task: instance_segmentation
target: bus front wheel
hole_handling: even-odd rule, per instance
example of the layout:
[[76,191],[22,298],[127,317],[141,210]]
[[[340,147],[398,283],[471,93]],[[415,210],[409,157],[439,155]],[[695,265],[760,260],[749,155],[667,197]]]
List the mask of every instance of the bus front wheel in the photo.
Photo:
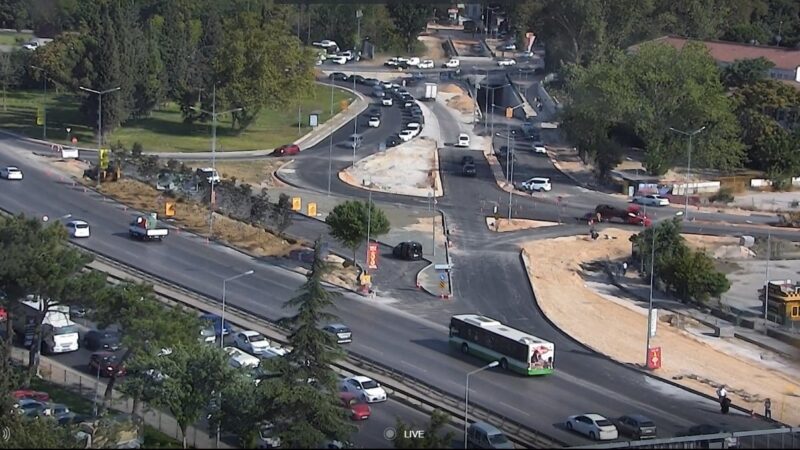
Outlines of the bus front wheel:
[[503,370],[507,370],[508,368],[508,363],[506,359],[504,358],[500,360],[500,366]]
[[463,345],[462,343],[461,349],[462,353],[467,354],[469,354],[469,348],[467,344],[465,342]]

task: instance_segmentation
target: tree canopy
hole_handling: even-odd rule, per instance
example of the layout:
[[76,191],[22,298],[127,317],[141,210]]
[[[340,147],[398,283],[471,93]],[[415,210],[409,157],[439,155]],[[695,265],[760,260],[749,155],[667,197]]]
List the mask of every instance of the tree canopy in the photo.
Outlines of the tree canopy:
[[354,252],[354,262],[356,258],[356,251],[366,240],[368,230],[370,237],[386,234],[390,229],[390,224],[383,211],[379,209],[372,203],[349,200],[337,205],[326,218],[326,222],[329,226],[332,236]]

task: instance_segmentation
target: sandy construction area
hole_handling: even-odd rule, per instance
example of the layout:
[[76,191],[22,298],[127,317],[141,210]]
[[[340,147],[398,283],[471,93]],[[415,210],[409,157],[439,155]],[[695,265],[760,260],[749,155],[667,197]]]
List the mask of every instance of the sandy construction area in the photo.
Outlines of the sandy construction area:
[[560,225],[556,222],[541,221],[529,219],[510,219],[501,218],[496,220],[494,217],[486,217],[486,223],[488,228],[493,231],[501,232],[505,232],[536,228],[549,226]]
[[[529,275],[534,286],[538,304],[545,314],[564,331],[586,345],[621,362],[639,365],[644,363],[644,350],[646,338],[646,309],[640,308],[625,299],[613,298],[606,292],[602,294],[591,286],[595,283],[582,278],[581,262],[622,259],[630,254],[629,230],[605,229],[595,242],[584,236],[576,236],[536,241],[525,244],[523,250]],[[656,374],[713,396],[718,383],[727,385],[735,404],[763,412],[763,399],[772,398],[773,418],[792,424],[800,423],[800,378],[789,375],[800,373],[800,363],[788,362],[780,369],[757,359],[774,359],[767,352],[738,340],[701,337],[660,320],[657,335],[651,341],[651,345],[662,347],[663,364]],[[725,347],[732,353],[723,353]]]

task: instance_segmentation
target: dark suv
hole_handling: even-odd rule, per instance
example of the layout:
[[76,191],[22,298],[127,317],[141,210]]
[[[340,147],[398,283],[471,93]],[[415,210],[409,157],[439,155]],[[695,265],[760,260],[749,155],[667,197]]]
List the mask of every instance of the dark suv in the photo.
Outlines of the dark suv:
[[395,246],[393,250],[393,256],[400,259],[411,260],[417,260],[422,259],[422,246],[419,242],[407,241],[406,242],[402,242]]
[[101,350],[116,351],[121,347],[121,337],[119,332],[103,330],[93,330],[86,333],[83,338],[83,346],[87,349],[93,351]]
[[465,164],[462,168],[462,173],[464,176],[471,177],[475,177],[477,173],[476,168],[474,164]]

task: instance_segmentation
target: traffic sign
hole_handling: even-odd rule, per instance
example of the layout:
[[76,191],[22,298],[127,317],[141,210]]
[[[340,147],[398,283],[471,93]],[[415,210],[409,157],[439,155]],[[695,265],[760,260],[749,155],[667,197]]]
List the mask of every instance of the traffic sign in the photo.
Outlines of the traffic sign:
[[446,284],[444,281],[441,281],[439,284],[440,288],[443,289],[445,288]]
[[442,272],[443,273],[440,273],[439,277],[441,281],[445,281],[446,279],[446,273]]
[[302,201],[300,197],[293,197],[292,200],[292,210],[295,211],[300,211],[302,207]]
[[307,215],[312,217],[316,217],[317,213],[317,204],[314,202],[309,202],[307,205]]
[[175,216],[175,203],[173,202],[165,202],[165,216],[167,217],[171,217]]

